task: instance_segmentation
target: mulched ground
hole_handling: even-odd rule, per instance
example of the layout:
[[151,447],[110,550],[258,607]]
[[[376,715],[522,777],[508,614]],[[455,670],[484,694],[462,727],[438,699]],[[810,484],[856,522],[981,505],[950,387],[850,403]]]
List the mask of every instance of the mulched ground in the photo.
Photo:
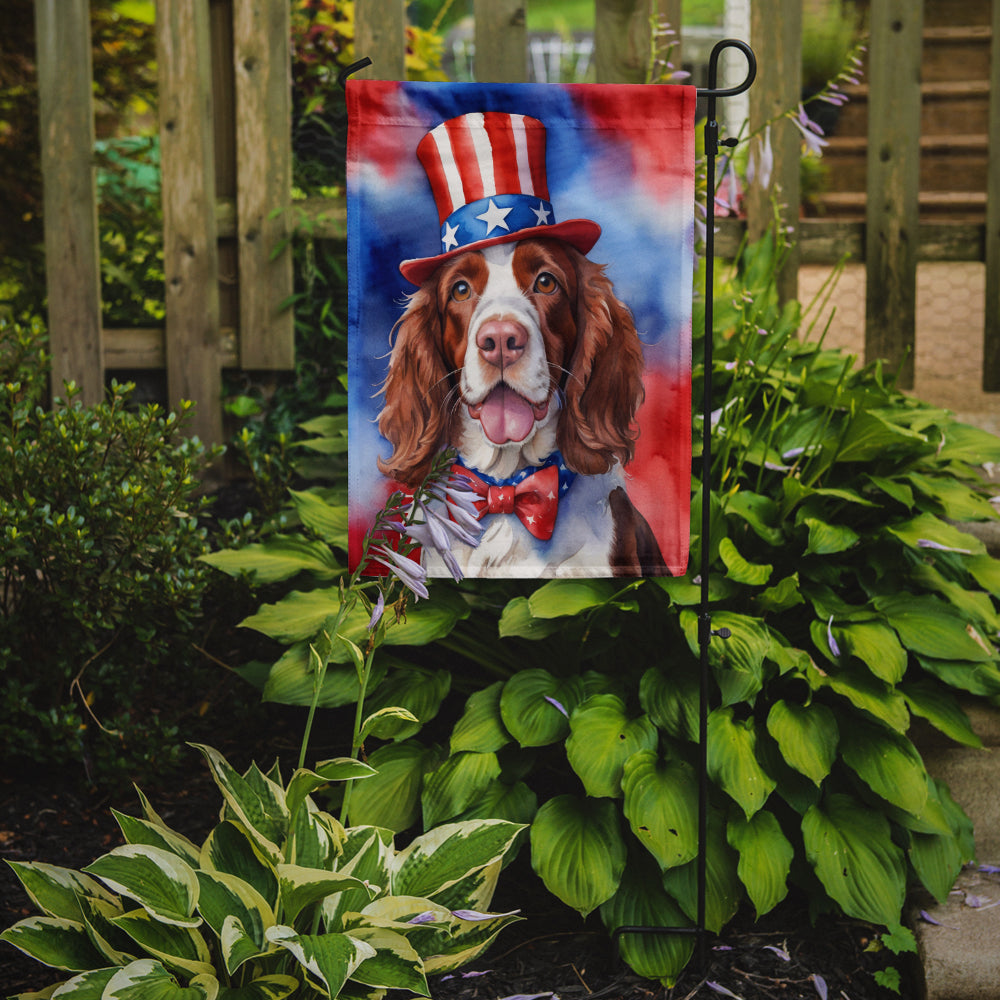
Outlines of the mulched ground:
[[[853,921],[825,919],[812,928],[802,902],[788,902],[756,926],[749,915],[741,914],[720,938],[705,941],[705,969],[689,968],[672,990],[634,975],[618,958],[595,917],[583,922],[546,893],[522,856],[503,873],[494,906],[498,910],[520,908],[526,919],[502,932],[492,948],[469,968],[449,978],[433,977],[430,984],[435,1000],[496,1000],[507,997],[558,997],[564,1000],[686,1000],[732,996],[754,1000],[828,997],[832,1000],[886,1000],[894,996],[874,983],[874,972],[893,964],[904,974],[900,994],[908,998],[920,993],[903,962],[883,952],[865,950],[872,941],[872,929]],[[81,868],[122,841],[110,807],[138,816],[136,796],[124,791],[112,797],[87,789],[68,776],[7,775],[0,779],[0,859],[37,860],[73,868]],[[148,795],[167,823],[196,840],[205,835],[216,817],[220,799],[201,759],[192,752],[192,767]],[[6,944],[0,944],[0,996],[43,987],[61,978]],[[31,906],[8,866],[0,865],[0,928],[32,914]],[[219,747],[240,763],[240,746],[222,742]]]

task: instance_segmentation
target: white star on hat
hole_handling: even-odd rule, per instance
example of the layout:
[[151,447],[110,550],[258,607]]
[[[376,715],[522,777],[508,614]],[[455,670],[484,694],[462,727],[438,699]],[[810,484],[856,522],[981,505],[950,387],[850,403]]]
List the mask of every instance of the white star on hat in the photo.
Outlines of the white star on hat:
[[509,231],[509,227],[505,220],[507,215],[512,211],[512,208],[501,209],[495,203],[492,198],[489,201],[489,207],[485,212],[475,217],[484,221],[487,226],[487,237],[495,228],[500,228]]
[[445,222],[445,232],[442,238],[442,248],[446,251],[458,245],[457,237],[458,227]]
[[536,216],[537,224],[540,225],[545,225],[549,223],[550,211],[544,207],[544,202],[540,201],[537,208],[531,209]]

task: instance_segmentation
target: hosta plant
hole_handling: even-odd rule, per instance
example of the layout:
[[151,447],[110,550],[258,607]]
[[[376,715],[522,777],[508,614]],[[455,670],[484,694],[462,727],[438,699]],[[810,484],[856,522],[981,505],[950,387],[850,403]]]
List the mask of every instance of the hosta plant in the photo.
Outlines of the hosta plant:
[[267,774],[254,765],[241,775],[216,750],[201,746],[224,802],[219,822],[200,846],[167,826],[141,794],[142,818],[115,813],[126,841],[79,872],[43,863],[10,863],[40,913],[4,930],[2,939],[68,976],[53,992],[25,995],[84,1000],[275,1000],[286,997],[382,997],[391,988],[428,996],[427,975],[453,969],[476,957],[517,914],[487,912],[503,860],[522,828],[502,820],[446,824],[397,850],[390,830],[371,826],[346,827],[317,807],[311,795],[329,782],[368,779],[374,770],[353,758],[340,758],[297,770],[286,784],[274,767]]

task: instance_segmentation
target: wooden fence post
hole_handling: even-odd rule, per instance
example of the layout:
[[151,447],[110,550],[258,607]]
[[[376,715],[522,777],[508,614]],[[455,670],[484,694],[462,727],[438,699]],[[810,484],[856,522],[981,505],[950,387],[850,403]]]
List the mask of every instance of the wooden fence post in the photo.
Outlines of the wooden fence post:
[[[234,62],[236,91],[237,233],[239,253],[239,350],[242,369],[294,369],[294,318],[291,309],[282,305],[293,292],[290,214],[292,161],[290,128],[291,110],[290,9],[287,0],[259,0],[235,3],[233,11]],[[286,246],[275,254],[282,241]]]
[[993,0],[992,11],[991,72],[989,118],[987,201],[985,252],[986,268],[985,317],[983,363],[983,390],[990,392],[1000,391],[1000,0]]
[[44,220],[50,352],[52,356],[51,388],[54,395],[62,395],[64,381],[75,381],[80,388],[80,400],[88,406],[100,402],[104,394],[104,374],[101,329],[100,267],[94,158],[93,85],[89,0],[35,0],[42,168],[44,183]]
[[168,398],[171,405],[185,399],[198,402],[191,431],[208,443],[219,443],[223,439],[220,380],[218,262],[208,0],[158,0],[156,26],[159,81],[162,194],[164,225],[164,265],[166,281],[166,349]]
[[650,48],[650,20],[656,0],[595,0],[594,59],[597,83],[644,83],[647,76]]
[[900,370],[899,387],[913,387],[916,307],[916,268],[919,238],[919,181],[923,0],[871,0],[870,25],[866,237],[866,308],[865,359],[869,361],[881,358]]
[[366,56],[372,59],[372,65],[356,74],[358,78],[402,81],[406,79],[405,58],[405,0],[364,0],[355,5],[355,58],[359,59]]
[[[801,62],[802,6],[799,0],[759,0],[751,6],[751,40],[761,71],[749,92],[750,130],[754,132],[770,120],[797,106],[801,99]],[[792,245],[777,279],[779,297],[783,302],[796,298],[798,293],[798,270],[800,262],[799,229],[801,134],[794,124],[786,119],[779,119],[770,127],[774,167],[766,189],[756,178],[747,195],[748,234],[751,241],[761,238],[775,219],[773,203],[778,202],[780,225],[794,229]]]
[[474,23],[475,54],[474,71],[476,80],[484,82],[524,82],[527,78],[527,43],[525,5],[524,0],[474,0]]

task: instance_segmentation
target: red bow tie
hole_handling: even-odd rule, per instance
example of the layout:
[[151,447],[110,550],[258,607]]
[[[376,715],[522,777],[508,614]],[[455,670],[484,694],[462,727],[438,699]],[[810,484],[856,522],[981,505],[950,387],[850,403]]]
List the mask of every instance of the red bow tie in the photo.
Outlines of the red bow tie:
[[453,465],[451,471],[454,475],[463,477],[469,482],[469,488],[482,499],[473,502],[479,519],[488,514],[515,514],[530,533],[539,540],[548,541],[553,533],[557,512],[559,488],[559,475],[557,465],[547,466],[533,473],[515,485],[498,486],[489,484],[473,472],[459,465]]

